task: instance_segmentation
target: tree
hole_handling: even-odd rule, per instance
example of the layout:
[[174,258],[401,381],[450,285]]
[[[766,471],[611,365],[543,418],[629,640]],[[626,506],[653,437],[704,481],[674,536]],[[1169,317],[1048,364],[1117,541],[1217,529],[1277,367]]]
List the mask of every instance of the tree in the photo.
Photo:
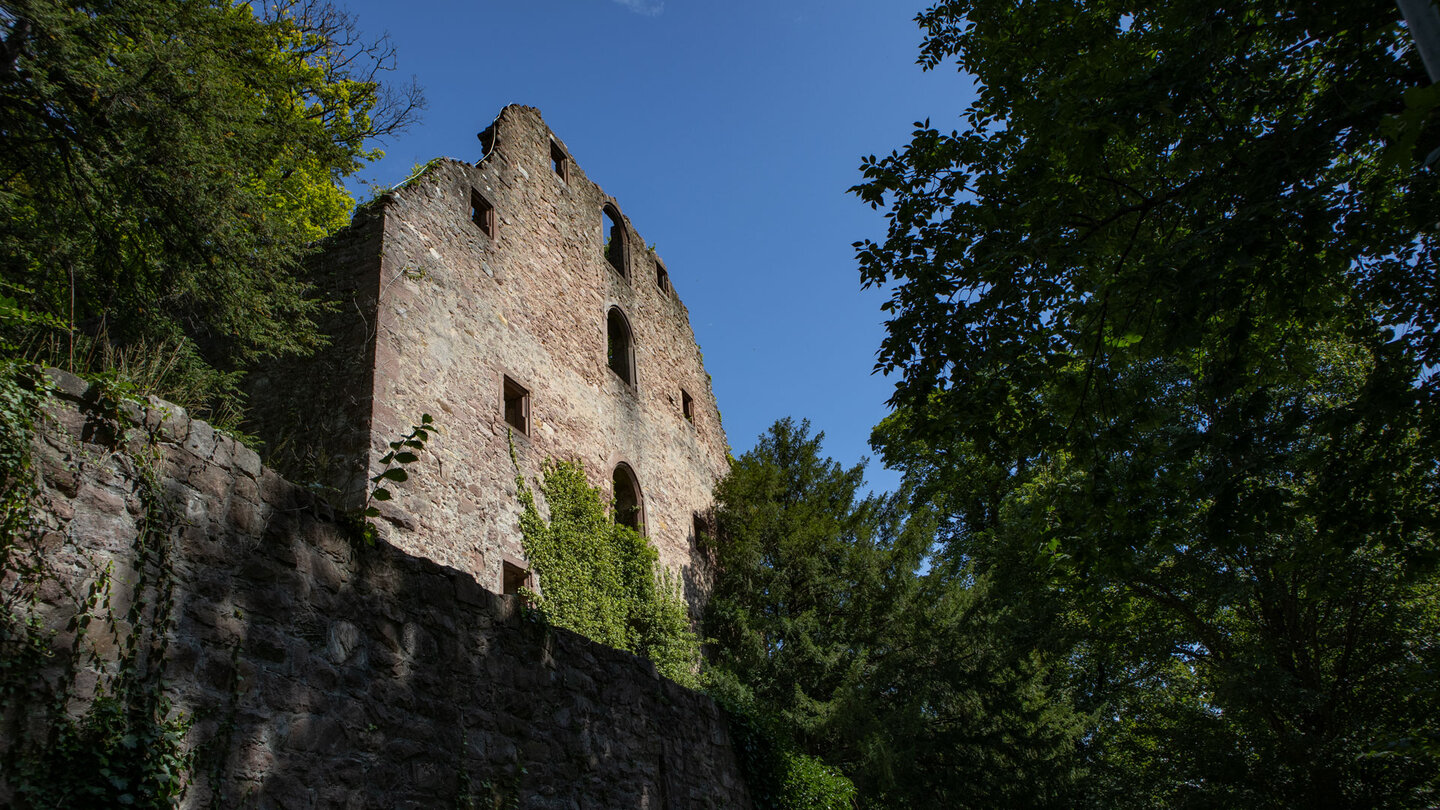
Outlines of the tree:
[[902,515],[884,498],[858,495],[864,480],[864,463],[845,469],[819,452],[824,433],[811,436],[808,422],[795,423],[788,418],[777,421],[752,449],[735,460],[716,490],[716,560],[720,571],[705,612],[705,635],[716,640],[711,660],[750,688],[758,699],[811,748],[832,750],[843,742],[831,727],[836,702],[864,668],[870,640],[887,632],[905,597],[902,587],[912,575],[926,546],[903,534]]
[[0,330],[32,358],[88,369],[159,353],[175,373],[213,393],[234,385],[227,373],[256,358],[313,350],[319,339],[311,318],[320,304],[300,274],[300,260],[312,241],[345,223],[351,201],[338,181],[377,155],[373,141],[412,122],[422,101],[416,90],[390,94],[378,79],[391,66],[388,48],[356,39],[352,22],[322,2],[286,2],[257,17],[249,5],[219,0],[116,0],[83,4],[61,0],[6,0],[0,4],[0,131],[0,291],[12,301]]
[[944,560],[997,585],[1040,648],[1065,652],[1079,707],[1097,718],[1088,736],[1101,805],[1410,806],[1435,794],[1435,690],[1418,687],[1436,672],[1437,504],[1434,261],[1440,203],[1434,175],[1410,151],[1433,137],[1413,114],[1431,101],[1392,4],[1326,2],[1301,8],[1257,0],[1218,6],[1185,0],[1157,7],[1109,2],[1012,3],[958,0],[926,9],[921,64],[930,69],[952,59],[979,83],[962,130],[946,134],[921,123],[905,150],[864,161],[860,198],[890,211],[886,239],[856,244],[864,281],[892,289],[878,369],[898,373],[894,416],[875,433],[882,455],[946,513]]
[[731,701],[744,704],[785,743],[840,767],[854,782],[867,806],[976,808],[1024,805],[1065,807],[1077,772],[1078,723],[1044,655],[1011,640],[1005,615],[979,596],[986,588],[942,565],[920,573],[935,527],[923,505],[912,509],[905,494],[860,496],[864,463],[847,469],[821,454],[822,434],[811,435],[808,422],[777,421],[752,449],[737,459],[717,489],[717,578],[705,616],[706,635],[711,638],[710,678]]

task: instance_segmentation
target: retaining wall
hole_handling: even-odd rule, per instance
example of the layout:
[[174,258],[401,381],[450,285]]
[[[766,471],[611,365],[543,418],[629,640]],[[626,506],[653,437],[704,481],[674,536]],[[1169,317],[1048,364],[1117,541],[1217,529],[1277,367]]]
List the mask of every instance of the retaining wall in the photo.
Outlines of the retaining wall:
[[[39,586],[35,611],[54,632],[45,684],[53,691],[67,661],[80,663],[69,711],[77,716],[113,676],[132,639],[142,639],[134,666],[162,674],[175,710],[194,718],[184,745],[197,753],[182,806],[284,808],[440,808],[516,800],[524,808],[709,808],[749,806],[723,717],[709,699],[658,676],[649,662],[526,618],[515,598],[491,594],[470,575],[379,543],[368,548],[338,523],[323,502],[260,465],[256,454],[162,401],[117,406],[134,426],[122,429],[108,419],[97,391],[73,376],[51,371],[59,389],[34,442],[43,529],[35,541],[52,578]],[[108,566],[113,584],[79,646],[67,626],[94,582]],[[12,751],[42,702],[37,694],[4,707],[5,733],[0,752]],[[163,523],[157,541],[138,543],[146,519]],[[11,573],[2,582],[8,598],[28,587]],[[11,785],[0,785],[0,803],[9,803]]]

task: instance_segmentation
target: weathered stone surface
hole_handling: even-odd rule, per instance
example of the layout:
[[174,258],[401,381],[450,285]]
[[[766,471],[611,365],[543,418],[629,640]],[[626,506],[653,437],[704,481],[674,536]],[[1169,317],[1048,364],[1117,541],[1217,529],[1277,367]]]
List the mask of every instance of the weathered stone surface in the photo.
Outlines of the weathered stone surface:
[[46,377],[51,385],[58,394],[77,400],[84,398],[89,387],[89,382],[74,374],[56,368],[48,368],[45,372]]
[[[302,469],[336,491],[349,506],[364,501],[368,478],[385,469],[378,459],[428,411],[442,427],[385,507],[385,537],[403,549],[471,573],[485,586],[500,590],[504,557],[521,558],[511,447],[526,479],[536,479],[546,458],[581,460],[594,483],[610,495],[616,465],[627,464],[638,479],[644,526],[664,565],[681,576],[693,607],[702,603],[710,581],[708,558],[695,544],[694,515],[710,510],[713,485],[726,470],[728,449],[709,380],[687,316],[662,261],[621,213],[617,237],[626,247],[621,273],[605,257],[602,208],[620,209],[567,155],[564,178],[551,169],[552,148],[564,148],[532,107],[506,106],[484,138],[493,147],[475,164],[446,159],[357,215],[350,228],[331,239],[315,265],[320,284],[343,304],[325,325],[332,347],[311,361],[266,366],[251,376],[250,402],[257,415],[253,429],[274,448],[288,448],[287,469]],[[617,307],[632,330],[633,385],[623,380],[609,367],[607,317]],[[507,377],[530,392],[528,429],[519,431],[507,423],[502,392]],[[495,214],[488,232],[471,219],[474,194],[483,197]]]
[[[122,618],[133,603],[148,605],[146,615],[171,618],[137,624],[142,649],[166,649],[165,658],[141,665],[161,672],[174,709],[196,719],[184,744],[200,753],[181,807],[261,807],[431,808],[458,806],[460,785],[490,785],[525,808],[749,808],[725,725],[709,699],[659,679],[647,661],[520,618],[516,598],[488,593],[470,575],[409,554],[383,541],[373,547],[345,540],[346,531],[318,516],[308,493],[265,470],[245,471],[233,451],[216,456],[206,427],[157,400],[146,411],[167,462],[153,492],[123,455],[89,442],[105,434],[85,429],[98,415],[43,420],[34,446],[55,451],[42,466],[44,519],[52,528],[34,538],[54,576],[38,592],[37,617],[56,630],[51,649],[64,652],[76,637],[63,630],[102,571],[111,570],[110,611]],[[113,633],[94,624],[78,653],[72,714],[106,681],[136,628],[117,620]],[[142,558],[136,542],[144,512],[126,506],[158,498],[173,522],[161,543]],[[57,397],[54,416],[87,408],[86,402]],[[67,665],[57,654],[48,675],[52,687]],[[50,704],[39,699],[17,701],[10,712]],[[24,728],[24,718],[2,716],[3,728]],[[163,559],[172,579],[167,587],[155,561]],[[13,798],[0,780],[0,807]],[[0,580],[8,596],[18,579]],[[477,795],[477,806],[489,806],[490,795]]]

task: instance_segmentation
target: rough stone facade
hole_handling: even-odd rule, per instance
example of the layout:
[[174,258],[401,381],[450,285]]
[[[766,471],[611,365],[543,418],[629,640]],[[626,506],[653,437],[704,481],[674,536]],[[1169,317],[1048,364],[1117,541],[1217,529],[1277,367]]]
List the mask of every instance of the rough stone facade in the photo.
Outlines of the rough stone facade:
[[[133,667],[162,673],[175,710],[194,718],[184,744],[197,754],[182,807],[424,808],[514,806],[531,809],[749,807],[723,719],[710,700],[658,676],[649,662],[523,618],[515,597],[493,595],[470,575],[386,545],[365,548],[326,517],[326,503],[261,466],[258,455],[164,402],[121,406],[135,427],[122,430],[102,416],[95,390],[69,374],[53,373],[60,391],[34,443],[42,526],[35,539],[51,578],[41,580],[32,609],[53,632],[49,669],[32,684],[60,688],[70,665],[79,665],[69,697],[72,715],[81,713],[130,648],[142,650]],[[0,757],[20,743],[13,731],[53,700],[5,694]],[[82,640],[66,627],[108,566],[112,583]],[[161,547],[140,548],[140,521],[164,513]],[[24,604],[23,584],[12,571],[2,583],[12,604]],[[0,780],[0,805],[9,806],[13,786]],[[128,643],[138,633],[157,643]]]
[[[696,518],[709,512],[713,485],[728,467],[728,449],[712,391],[685,309],[669,282],[669,272],[608,196],[588,178],[533,108],[509,106],[481,137],[486,154],[474,164],[440,158],[401,188],[364,209],[316,263],[324,286],[347,302],[329,321],[334,347],[310,365],[277,366],[256,376],[252,392],[258,433],[272,445],[307,445],[312,469],[346,494],[349,506],[364,498],[365,479],[383,469],[378,459],[426,411],[444,427],[385,510],[388,539],[406,550],[473,573],[491,588],[502,589],[502,563],[521,559],[511,446],[526,478],[535,480],[547,458],[580,460],[593,481],[610,495],[616,466],[626,465],[639,485],[639,517],[663,564],[682,574],[693,605],[701,599],[709,578],[696,544]],[[611,310],[618,311],[630,331],[631,383],[612,368]],[[505,379],[530,398],[523,431],[506,421]],[[369,447],[367,464],[353,464],[355,447]],[[605,230],[607,209],[619,227]]]

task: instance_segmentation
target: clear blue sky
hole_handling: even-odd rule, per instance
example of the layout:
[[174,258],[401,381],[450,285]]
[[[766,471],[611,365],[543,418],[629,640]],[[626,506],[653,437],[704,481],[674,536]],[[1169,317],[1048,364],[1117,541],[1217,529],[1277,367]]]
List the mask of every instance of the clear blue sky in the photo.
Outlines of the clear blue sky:
[[[929,118],[941,128],[954,128],[971,92],[969,81],[951,69],[923,73],[915,62],[921,35],[912,20],[925,0],[729,0],[473,0],[469,2],[342,0],[366,34],[389,33],[398,51],[398,76],[417,76],[430,104],[421,124],[386,145],[387,156],[359,176],[388,186],[404,179],[413,165],[441,155],[472,161],[479,155],[478,134],[508,102],[538,107],[590,178],[614,196],[646,242],[655,245],[690,313],[735,454],[741,454],[777,418],[790,415],[826,432],[826,452],[847,466],[867,454],[870,429],[885,415],[892,382],[871,372],[882,332],[882,292],[861,290],[852,242],[883,234],[884,219],[845,191],[858,181],[862,155],[886,153],[907,141],[913,122]],[[898,479],[872,462],[871,484],[890,489]]]

